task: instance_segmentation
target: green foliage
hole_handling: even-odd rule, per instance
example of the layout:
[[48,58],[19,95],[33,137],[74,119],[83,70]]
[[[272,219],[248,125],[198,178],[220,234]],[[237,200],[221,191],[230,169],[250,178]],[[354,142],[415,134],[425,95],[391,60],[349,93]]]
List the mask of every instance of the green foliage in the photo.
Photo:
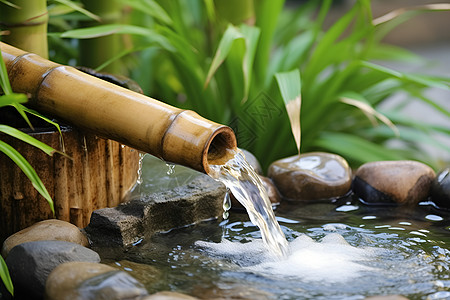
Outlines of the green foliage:
[[[47,190],[39,177],[33,168],[19,152],[6,143],[0,140],[0,151],[12,159],[15,164],[21,169],[30,180],[33,186],[47,201],[54,215],[54,207],[53,202]],[[4,93],[4,95],[0,95],[0,108],[7,105],[15,107],[31,127],[31,124],[25,112],[27,111],[39,116],[39,114],[23,106],[22,103],[28,102],[26,95],[22,94],[13,93],[8,77],[7,71],[3,60],[1,57],[1,50],[0,52],[0,86]],[[0,124],[0,132],[11,136],[21,140],[43,151],[48,155],[52,155],[56,150],[28,135],[10,126]],[[60,130],[58,125],[57,128]]]
[[[207,118],[232,126],[237,135],[239,146],[253,152],[266,168],[275,159],[295,154],[298,150],[292,136],[289,118],[296,123],[296,112],[290,112],[285,109],[286,94],[283,89],[301,90],[301,152],[324,150],[341,154],[355,166],[368,161],[394,159],[416,159],[438,168],[439,162],[423,155],[420,145],[431,141],[443,149],[450,150],[429,136],[434,133],[448,134],[448,129],[413,121],[401,114],[400,107],[384,112],[379,108],[392,95],[399,93],[408,95],[408,101],[417,100],[429,105],[439,113],[449,116],[449,111],[424,95],[424,91],[431,86],[449,90],[449,79],[406,73],[384,67],[375,62],[381,60],[392,60],[414,63],[421,62],[420,58],[404,49],[381,43],[382,38],[393,28],[417,14],[432,10],[448,10],[450,5],[427,5],[394,13],[374,20],[369,0],[356,1],[351,9],[326,30],[323,24],[334,1],[310,1],[296,9],[284,9],[284,0],[235,1],[232,9],[241,13],[233,16],[229,11],[230,6],[218,4],[222,0],[135,0],[131,1],[117,0],[133,8],[124,19],[123,25],[112,28],[101,26],[84,29],[76,29],[76,20],[82,18],[80,12],[72,12],[63,18],[66,25],[64,33],[55,33],[54,37],[88,38],[94,35],[119,34],[124,33],[131,34],[127,46],[117,58],[126,59],[132,76],[143,88],[147,94],[181,108],[194,110]],[[285,75],[294,70],[299,73],[302,81],[290,78],[297,83],[282,83],[290,77]],[[389,146],[391,140],[401,141],[405,147],[395,149]],[[300,124],[292,124],[293,135],[299,138]],[[240,15],[253,17],[239,20]]]
[[7,289],[11,294],[12,295],[14,295],[14,289],[10,276],[7,266],[2,256],[0,254],[0,277],[2,280],[4,284]]

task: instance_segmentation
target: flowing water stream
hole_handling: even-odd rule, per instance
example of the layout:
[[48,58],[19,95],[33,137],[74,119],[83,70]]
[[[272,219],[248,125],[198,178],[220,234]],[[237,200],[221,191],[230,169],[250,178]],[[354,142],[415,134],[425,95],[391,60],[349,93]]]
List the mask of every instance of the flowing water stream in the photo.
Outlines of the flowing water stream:
[[252,223],[259,227],[261,231],[263,241],[267,246],[270,251],[279,257],[286,257],[289,252],[289,245],[276,219],[269,199],[266,191],[259,177],[245,159],[244,154],[239,150],[227,150],[232,152],[232,159],[221,165],[210,165],[211,171],[209,175],[213,178],[223,183],[236,198],[245,208]]

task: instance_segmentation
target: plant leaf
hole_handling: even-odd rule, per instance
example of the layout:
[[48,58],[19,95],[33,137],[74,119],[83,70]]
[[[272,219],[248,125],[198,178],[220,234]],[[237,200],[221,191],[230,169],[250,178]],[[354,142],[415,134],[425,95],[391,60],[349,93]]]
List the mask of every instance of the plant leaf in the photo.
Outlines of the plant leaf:
[[69,7],[85,15],[86,16],[99,22],[102,22],[101,18],[98,16],[90,12],[77,4],[76,2],[68,0],[54,0],[54,1]]
[[300,117],[301,101],[301,86],[300,71],[297,69],[289,72],[281,73],[276,73],[275,75],[290,121],[292,133],[293,133],[296,144],[297,145],[298,153],[300,153],[301,133]]
[[35,171],[25,158],[18,152],[12,147],[6,143],[0,140],[0,151],[6,154],[25,174],[30,180],[33,186],[47,201],[53,214],[55,214],[53,201],[50,196],[46,188],[39,177]]
[[123,24],[109,24],[105,25],[101,25],[92,27],[70,30],[65,32],[59,36],[63,38],[68,38],[87,39],[99,37],[106,36],[114,34],[131,34],[145,36],[151,35],[155,32],[150,29],[138,26]]
[[52,156],[55,152],[59,152],[58,151],[49,146],[42,142],[23,132],[19,130],[9,126],[0,124],[0,132],[2,132],[16,138],[25,142],[41,150],[46,153],[46,154]]
[[351,93],[345,93],[340,96],[340,102],[357,107],[365,114],[375,127],[377,125],[375,117],[381,121],[389,127],[394,132],[397,137],[401,136],[400,135],[398,128],[385,116],[377,111],[369,104],[367,100],[364,99],[362,95],[353,92]]
[[6,264],[2,256],[0,254],[0,276],[5,286],[10,293],[14,296],[14,289],[9,272]]
[[6,96],[13,93],[10,83],[7,71],[2,55],[1,48],[0,49],[0,86]]
[[4,4],[17,9],[21,9],[21,7],[9,1],[5,0],[0,0],[0,2]]
[[157,19],[163,23],[169,25],[173,23],[172,19],[170,17],[167,13],[156,1],[150,0],[125,0],[127,1],[122,1],[128,6],[130,6],[156,19]]
[[242,33],[233,25],[229,24],[226,30],[221,39],[208,72],[205,82],[205,88],[207,87],[210,81],[214,74],[223,62],[228,55],[235,40],[243,38]]
[[9,105],[14,105],[22,103],[26,103],[28,100],[25,94],[11,93],[9,94],[7,94],[0,96],[0,107],[6,106]]
[[363,137],[360,137],[354,134],[342,133],[335,133],[323,132],[320,136],[314,143],[317,146],[327,149],[328,151],[338,153],[344,157],[351,158],[358,163],[363,163],[371,161],[394,160],[400,160],[405,158],[392,149],[388,149],[380,145],[370,141]]

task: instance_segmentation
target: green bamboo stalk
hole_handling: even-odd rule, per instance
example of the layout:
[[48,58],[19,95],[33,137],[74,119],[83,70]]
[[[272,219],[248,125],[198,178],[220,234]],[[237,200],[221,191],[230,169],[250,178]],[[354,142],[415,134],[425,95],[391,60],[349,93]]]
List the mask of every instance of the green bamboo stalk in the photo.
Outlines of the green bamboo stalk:
[[46,0],[35,0],[31,1],[27,0],[10,0],[14,7],[10,5],[0,2],[0,27],[2,31],[6,31],[8,33],[1,37],[2,41],[9,44],[24,50],[28,52],[32,52],[46,58],[48,57],[47,30],[48,18],[47,5]]
[[[121,36],[116,34],[88,39],[83,39],[79,41],[80,49],[80,65],[87,67],[94,68],[98,67],[110,59],[117,56],[123,48],[121,45]],[[122,4],[118,1],[104,0],[82,0],[85,9],[101,18],[101,24],[94,20],[82,22],[81,27],[90,27],[99,25],[114,24],[120,23],[122,14],[121,13]],[[122,65],[120,61],[116,60],[101,70],[111,73],[123,74]]]

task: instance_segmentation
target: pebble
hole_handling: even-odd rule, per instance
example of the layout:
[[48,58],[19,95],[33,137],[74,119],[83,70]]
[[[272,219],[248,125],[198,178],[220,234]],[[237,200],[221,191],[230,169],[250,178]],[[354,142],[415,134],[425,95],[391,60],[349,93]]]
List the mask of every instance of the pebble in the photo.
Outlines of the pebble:
[[349,192],[351,184],[351,171],[345,159],[335,154],[320,152],[312,152],[281,159],[271,164],[269,168],[268,175],[273,181],[283,198],[290,200],[308,200],[333,199],[341,197]]
[[432,184],[431,189],[431,199],[438,207],[443,208],[450,209],[450,166],[438,173]]
[[94,251],[78,244],[64,241],[33,241],[20,244],[11,249],[6,261],[15,290],[16,296],[20,299],[41,299],[44,294],[45,284],[48,275],[59,265],[65,262],[76,261],[99,262],[101,257]]
[[352,185],[353,192],[365,203],[382,204],[404,204],[415,205],[419,202],[427,199],[430,192],[431,184],[435,177],[435,172],[428,166],[422,163],[414,161],[379,161],[366,163],[357,169]]
[[50,274],[47,279],[45,291],[47,300],[114,300],[137,299],[142,296],[148,295],[147,291],[142,284],[130,275],[125,272],[104,264],[85,262],[67,262],[56,267]]
[[68,222],[55,219],[50,219],[35,223],[35,224],[20,231],[10,236],[4,241],[1,253],[3,257],[7,257],[8,254],[13,247],[26,242],[45,240],[60,240],[79,244],[82,246],[87,247],[89,244],[88,240],[78,227]]

